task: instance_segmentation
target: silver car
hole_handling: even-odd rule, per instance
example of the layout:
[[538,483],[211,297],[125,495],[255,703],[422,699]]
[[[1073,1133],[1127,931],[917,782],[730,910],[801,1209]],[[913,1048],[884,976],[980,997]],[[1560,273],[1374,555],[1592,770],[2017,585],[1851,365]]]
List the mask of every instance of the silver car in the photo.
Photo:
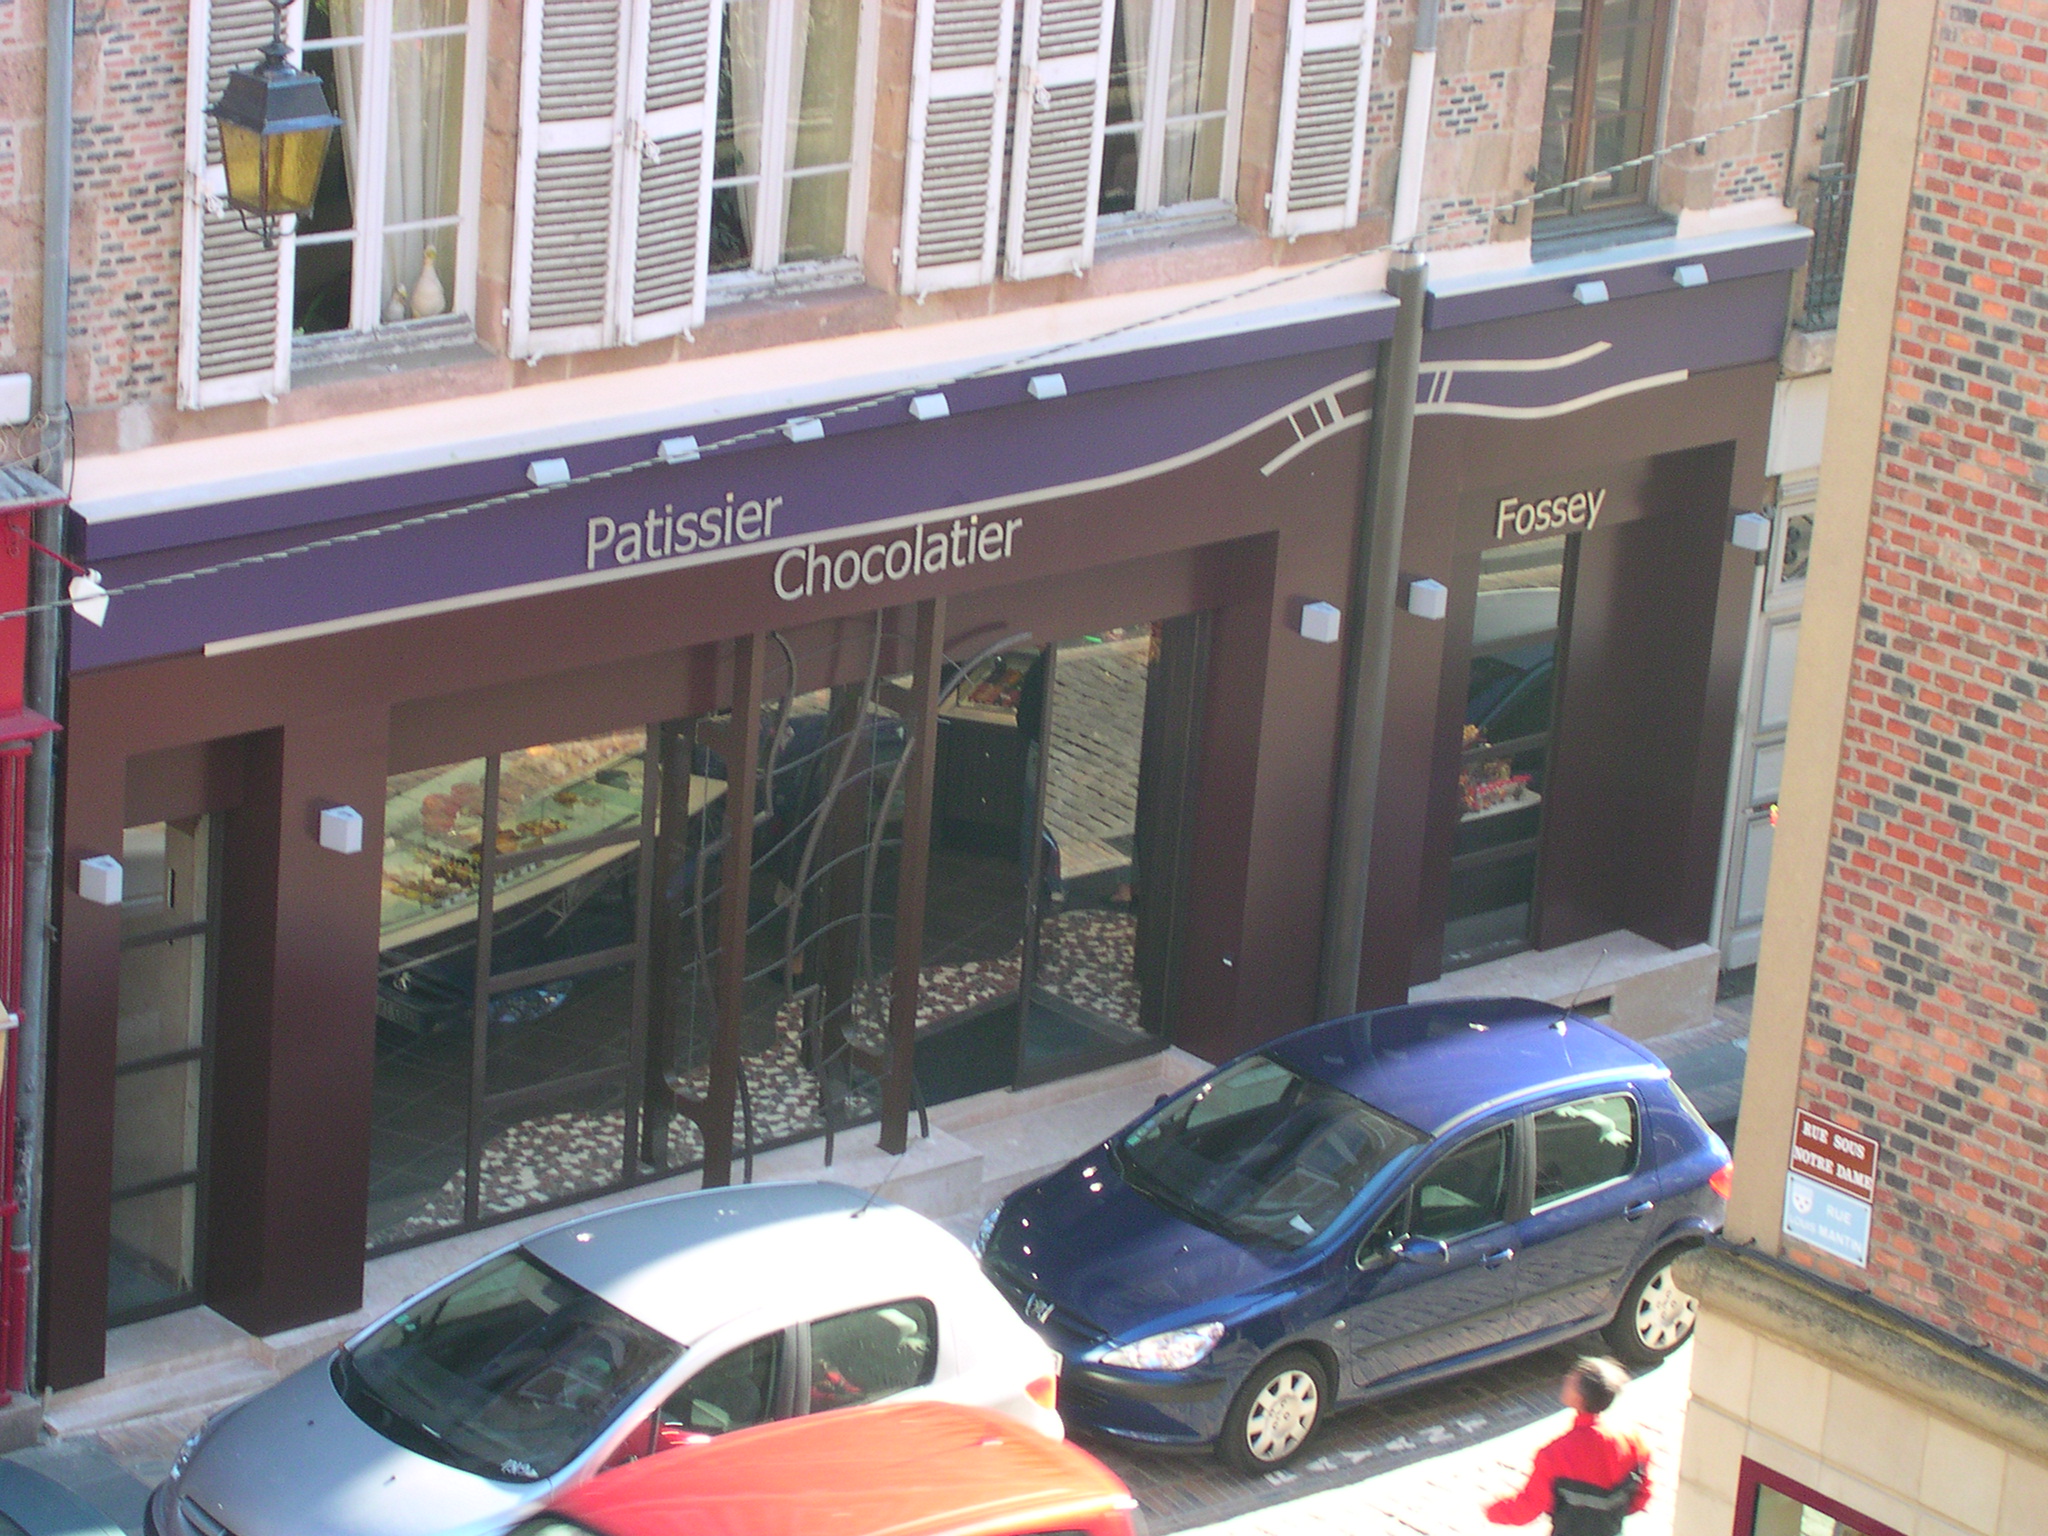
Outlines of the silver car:
[[963,1245],[923,1217],[839,1185],[754,1185],[654,1200],[557,1226],[479,1261],[364,1330],[330,1356],[217,1417],[190,1440],[147,1506],[149,1536],[471,1536],[499,1532],[558,1493],[606,1468],[690,1438],[890,1396],[923,1396],[993,1408],[1055,1438],[1063,1433],[1053,1402],[1058,1361],[985,1279]]

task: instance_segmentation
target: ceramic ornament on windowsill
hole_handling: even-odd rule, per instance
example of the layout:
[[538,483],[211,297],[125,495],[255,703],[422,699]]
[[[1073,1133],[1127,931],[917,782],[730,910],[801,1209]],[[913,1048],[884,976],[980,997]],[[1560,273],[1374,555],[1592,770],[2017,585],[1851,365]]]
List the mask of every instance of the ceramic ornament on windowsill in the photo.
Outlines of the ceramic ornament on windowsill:
[[430,245],[425,248],[420,272],[413,286],[411,296],[411,312],[414,318],[430,318],[441,314],[447,309],[447,299],[435,265],[438,250]]
[[388,325],[401,322],[408,317],[410,312],[408,291],[404,284],[395,285],[384,309],[383,319]]

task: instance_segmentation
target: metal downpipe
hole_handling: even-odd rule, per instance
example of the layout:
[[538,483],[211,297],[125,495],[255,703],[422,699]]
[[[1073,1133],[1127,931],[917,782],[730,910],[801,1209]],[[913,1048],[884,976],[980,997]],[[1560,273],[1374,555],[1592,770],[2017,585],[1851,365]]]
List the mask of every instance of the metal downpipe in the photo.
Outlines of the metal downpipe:
[[[30,756],[24,823],[23,955],[15,1117],[17,1149],[15,1199],[19,1211],[8,1265],[21,1273],[18,1327],[30,1386],[40,1378],[38,1340],[40,1270],[34,1263],[42,1237],[41,1181],[53,944],[54,838],[57,815],[58,735],[37,738]],[[46,93],[44,119],[42,345],[37,404],[45,425],[40,472],[54,484],[68,489],[71,453],[68,383],[69,296],[73,129],[73,0],[46,0]],[[61,570],[53,559],[32,553],[24,704],[33,711],[60,721],[65,641]],[[38,510],[34,522],[36,540],[48,549],[65,551],[67,507]]]
[[1394,255],[1388,281],[1400,304],[1394,335],[1380,347],[1375,373],[1366,483],[1357,524],[1346,639],[1346,685],[1333,818],[1316,1016],[1338,1017],[1357,1008],[1371,848],[1389,683],[1390,654],[1397,597],[1427,283],[1427,262],[1411,249]]

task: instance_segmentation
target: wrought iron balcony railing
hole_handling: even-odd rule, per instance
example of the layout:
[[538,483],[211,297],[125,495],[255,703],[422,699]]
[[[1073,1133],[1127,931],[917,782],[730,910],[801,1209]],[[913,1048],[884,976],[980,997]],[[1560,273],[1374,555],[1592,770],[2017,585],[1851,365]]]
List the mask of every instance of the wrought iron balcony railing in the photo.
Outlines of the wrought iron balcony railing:
[[1844,165],[1828,165],[1814,172],[1807,222],[1814,231],[1801,309],[1795,323],[1803,331],[1830,330],[1837,325],[1855,180],[1854,172]]

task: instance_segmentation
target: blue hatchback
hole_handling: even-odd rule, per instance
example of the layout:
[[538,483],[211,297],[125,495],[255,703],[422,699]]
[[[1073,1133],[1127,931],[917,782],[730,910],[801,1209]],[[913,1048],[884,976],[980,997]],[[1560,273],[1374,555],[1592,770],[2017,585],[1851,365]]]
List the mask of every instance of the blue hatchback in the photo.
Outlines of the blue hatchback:
[[1399,1007],[1314,1025],[1228,1063],[1056,1173],[1011,1195],[985,1223],[978,1245],[985,1271],[1065,1358],[1060,1408],[1070,1424],[1159,1446],[1214,1444],[1227,1461],[1266,1471],[1291,1461],[1329,1410],[1602,1328],[1613,1352],[1637,1367],[1658,1361],[1690,1337],[1697,1308],[1670,1273],[1677,1252],[1720,1229],[1731,1170],[1728,1151],[1650,1052],[1595,1021],[1526,999],[1481,999]]

